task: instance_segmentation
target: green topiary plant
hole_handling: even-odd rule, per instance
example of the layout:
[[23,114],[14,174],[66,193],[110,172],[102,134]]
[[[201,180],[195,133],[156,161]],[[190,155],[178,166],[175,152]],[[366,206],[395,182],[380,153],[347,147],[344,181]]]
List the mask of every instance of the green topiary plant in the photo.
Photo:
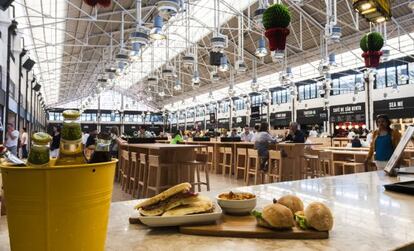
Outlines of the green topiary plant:
[[365,52],[370,51],[380,51],[384,44],[384,40],[381,34],[377,32],[371,32],[369,33],[364,35],[360,41],[360,45],[361,49]]
[[289,24],[291,19],[291,15],[289,10],[285,5],[281,4],[273,4],[267,8],[263,14],[263,26],[264,26],[266,30],[273,28],[286,28]]
[[366,34],[361,38],[360,43],[360,48],[363,50],[361,51],[367,52],[368,50],[368,46],[367,42],[368,34]]

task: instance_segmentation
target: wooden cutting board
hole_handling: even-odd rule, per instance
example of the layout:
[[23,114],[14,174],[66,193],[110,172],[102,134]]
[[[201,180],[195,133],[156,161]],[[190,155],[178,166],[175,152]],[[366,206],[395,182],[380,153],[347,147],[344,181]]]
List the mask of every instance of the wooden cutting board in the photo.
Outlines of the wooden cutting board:
[[263,238],[286,239],[326,239],[330,236],[328,231],[322,232],[311,230],[304,230],[296,226],[289,230],[274,230],[258,226],[254,217],[249,215],[247,216],[232,216],[224,214],[223,215],[222,219],[215,224],[211,225],[185,226],[179,227],[179,231],[184,234],[212,236],[232,237],[251,238]]

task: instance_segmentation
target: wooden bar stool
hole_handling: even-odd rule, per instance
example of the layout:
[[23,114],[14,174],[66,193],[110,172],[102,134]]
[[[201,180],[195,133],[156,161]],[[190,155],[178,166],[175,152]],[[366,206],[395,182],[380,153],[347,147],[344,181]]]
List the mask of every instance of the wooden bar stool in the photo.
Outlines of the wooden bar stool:
[[131,161],[130,168],[130,172],[131,174],[129,180],[129,185],[128,183],[129,188],[128,193],[130,193],[134,199],[135,195],[139,196],[138,195],[138,187],[139,173],[139,169],[140,163],[138,158],[137,160],[137,153],[135,152],[131,152],[131,158],[130,163]]
[[319,168],[320,176],[332,175],[332,166],[331,162],[332,158],[332,153],[328,151],[320,151],[318,155],[319,159]]
[[347,174],[358,173],[365,172],[365,165],[364,163],[352,162],[348,162],[350,163],[345,163],[343,166],[343,174]]
[[258,181],[260,173],[260,162],[257,150],[255,149],[247,149],[247,166],[246,185],[249,185],[250,177],[250,176],[254,176],[254,183],[255,185],[259,183]]
[[143,198],[147,197],[147,183],[148,169],[146,157],[146,154],[142,153],[140,153],[139,163],[138,176],[138,186],[137,190],[138,198]]
[[225,147],[219,147],[218,162],[216,173],[220,173],[224,175],[225,165],[226,161],[225,154]]
[[[185,172],[187,173],[187,177],[191,177],[192,169],[194,169],[195,173],[195,180],[193,183],[190,179],[190,181],[188,181],[193,187],[197,186],[198,190],[198,192],[201,192],[201,185],[205,185],[207,189],[207,191],[210,191],[209,167],[208,164],[208,154],[204,153],[197,153],[196,155],[196,159],[193,161],[180,162],[180,171]],[[205,175],[205,179],[203,182],[201,179],[201,172],[204,168]]]
[[155,195],[171,187],[167,178],[169,170],[168,170],[171,166],[172,165],[161,163],[160,164],[159,156],[153,155],[148,155],[148,174],[147,178],[146,197],[150,193],[148,192],[153,191]]
[[316,174],[317,169],[320,169],[318,168],[319,164],[319,159],[317,155],[306,155],[308,154],[304,155],[305,165],[303,166],[302,173],[302,178],[307,179],[308,177],[313,178],[317,177]]
[[344,164],[349,163],[345,161],[333,161],[332,163],[333,175],[340,175],[344,174],[343,172],[344,168]]
[[209,146],[207,149],[207,153],[208,157],[207,162],[209,171],[213,172],[215,170],[214,163],[214,147]]
[[235,169],[235,178],[237,179],[239,178],[239,174],[241,171],[243,179],[246,180],[247,170],[247,149],[245,148],[237,148],[236,160]]
[[267,173],[266,174],[268,177],[269,183],[277,182],[281,182],[282,178],[282,156],[280,151],[270,150],[269,153],[269,168]]
[[233,152],[231,147],[225,147],[224,152],[224,157],[225,159],[224,164],[223,175],[225,175],[228,169],[228,175],[231,177],[233,169]]
[[128,150],[122,150],[121,157],[121,164],[120,168],[121,176],[121,184],[122,190],[127,192],[127,191],[129,187],[130,169],[130,154]]

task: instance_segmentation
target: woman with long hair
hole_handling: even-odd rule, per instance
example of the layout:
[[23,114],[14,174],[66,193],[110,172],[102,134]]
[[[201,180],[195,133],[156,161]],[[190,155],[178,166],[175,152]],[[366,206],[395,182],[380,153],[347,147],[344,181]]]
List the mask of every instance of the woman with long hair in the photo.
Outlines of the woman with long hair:
[[387,115],[381,114],[376,117],[376,121],[377,129],[372,133],[372,142],[371,140],[370,149],[365,163],[367,166],[374,156],[375,163],[378,169],[384,169],[388,161],[391,157],[401,138],[400,131],[390,128],[391,122]]
[[177,130],[174,134],[171,140],[170,144],[178,144],[184,142],[181,131],[179,130]]

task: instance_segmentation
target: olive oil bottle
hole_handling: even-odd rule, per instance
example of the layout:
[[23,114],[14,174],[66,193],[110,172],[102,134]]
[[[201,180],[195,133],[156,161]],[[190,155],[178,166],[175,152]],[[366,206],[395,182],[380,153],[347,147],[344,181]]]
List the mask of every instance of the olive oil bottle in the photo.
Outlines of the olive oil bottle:
[[79,111],[73,110],[65,110],[63,113],[64,120],[61,132],[61,138],[59,150],[59,155],[56,161],[56,166],[65,165],[71,165],[86,164],[87,162],[83,152],[82,143],[82,134],[80,122],[80,115]]
[[32,144],[28,157],[27,164],[28,166],[39,167],[46,167],[49,165],[50,157],[50,152],[49,143],[52,139],[50,135],[46,133],[42,132],[39,132],[32,135]]

